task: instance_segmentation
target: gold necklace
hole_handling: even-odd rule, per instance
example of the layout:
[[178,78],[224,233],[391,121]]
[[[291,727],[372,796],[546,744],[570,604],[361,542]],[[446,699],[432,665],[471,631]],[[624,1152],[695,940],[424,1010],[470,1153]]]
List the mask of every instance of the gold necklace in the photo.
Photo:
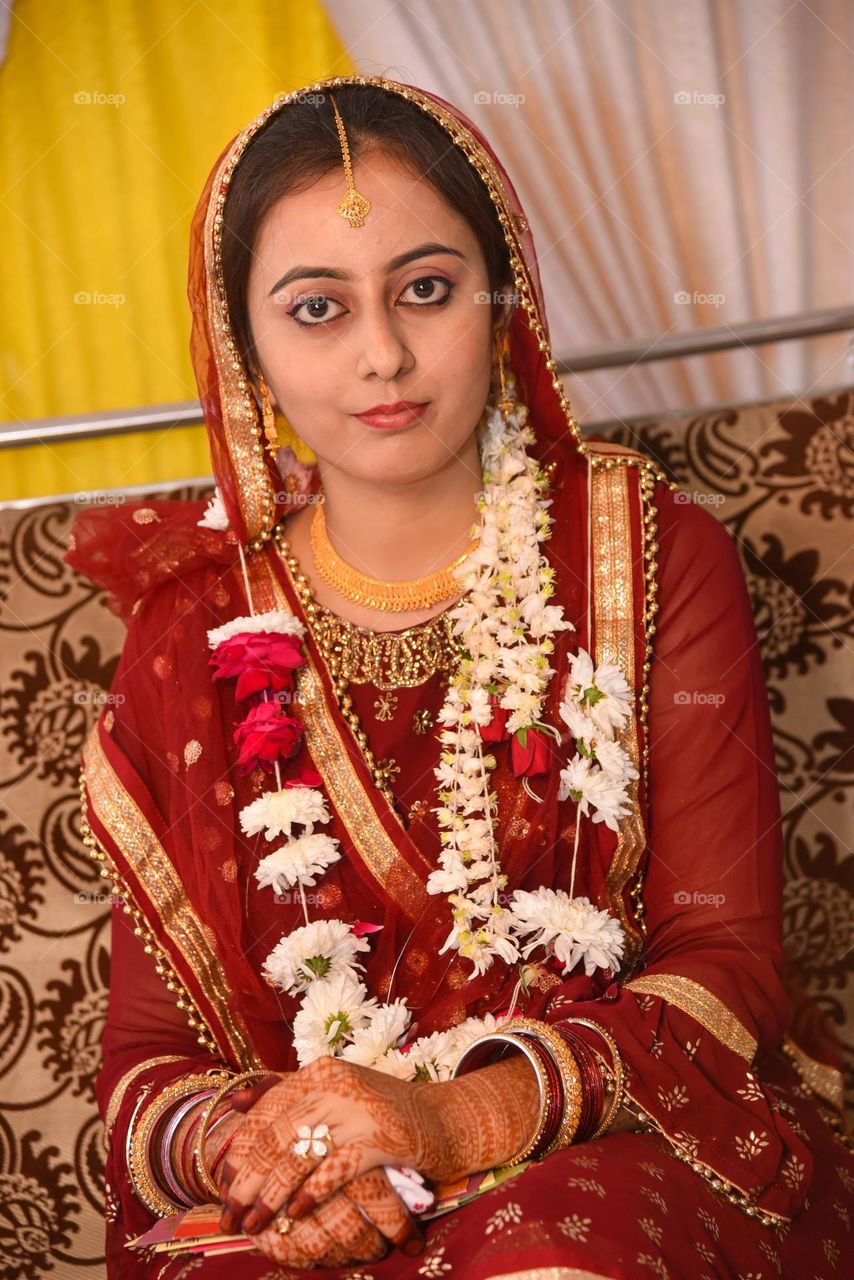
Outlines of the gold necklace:
[[479,540],[475,539],[463,554],[449,566],[417,579],[394,581],[381,580],[365,574],[345,562],[334,549],[328,536],[322,502],[317,504],[310,528],[311,545],[317,571],[323,580],[345,598],[359,604],[381,611],[412,611],[427,607],[462,594],[462,587],[453,572],[477,548]]
[[[279,524],[273,531],[278,549],[287,566],[309,622],[319,650],[327,666],[341,715],[348,725],[361,751],[376,786],[386,798],[395,817],[400,821],[400,816],[395,808],[396,800],[390,784],[400,767],[391,757],[377,760],[369,746],[348,690],[350,681],[346,672],[348,665],[346,652],[342,653],[333,628],[326,627],[322,620],[324,616],[336,618],[313,598],[309,581],[304,574],[285,534],[285,525]],[[442,662],[442,669],[455,665],[464,652],[456,642],[450,664]],[[419,624],[405,633],[395,633],[402,639],[410,634],[436,623],[438,619],[431,619],[425,624]],[[361,631],[368,636],[375,634],[349,623],[355,632]],[[448,637],[449,647],[452,639],[450,631]]]

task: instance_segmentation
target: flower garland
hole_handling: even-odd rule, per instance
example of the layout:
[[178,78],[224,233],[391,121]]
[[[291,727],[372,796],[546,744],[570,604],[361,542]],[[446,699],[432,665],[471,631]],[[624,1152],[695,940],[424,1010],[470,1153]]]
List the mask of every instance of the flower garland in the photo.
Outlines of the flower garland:
[[[547,888],[514,892],[506,906],[499,901],[508,879],[501,869],[494,837],[495,802],[487,781],[496,758],[483,747],[510,739],[511,765],[530,795],[529,777],[548,769],[547,735],[561,741],[560,731],[541,720],[556,631],[575,628],[549,600],[554,593],[554,573],[537,545],[551,536],[545,474],[524,446],[535,442],[522,404],[507,417],[489,407],[479,438],[485,487],[476,500],[481,519],[478,548],[456,572],[465,593],[450,615],[466,649],[438,717],[443,748],[435,774],[439,786],[437,815],[443,847],[438,868],[428,877],[427,892],[448,894],[453,924],[441,952],[452,948],[471,960],[475,976],[488,970],[496,956],[513,965],[539,948],[563,965],[564,976],[581,961],[588,976],[598,967],[618,969],[625,941],[620,923],[585,897],[573,897],[579,822],[576,831],[569,893]],[[242,832],[275,845],[254,869],[258,885],[279,894],[298,889],[306,923],[280,939],[263,964],[266,981],[302,1001],[292,1024],[299,1065],[328,1054],[410,1079],[445,1080],[467,1044],[512,1016],[516,992],[505,1015],[468,1018],[458,1026],[406,1042],[411,1014],[402,998],[383,1005],[368,993],[359,956],[370,950],[368,936],[382,926],[331,919],[309,920],[305,891],[341,856],[339,841],[315,829],[331,822],[320,775],[310,769],[283,781],[280,766],[299,752],[304,728],[290,711],[295,673],[306,660],[300,645],[306,628],[292,613],[276,610],[234,619],[208,632],[215,679],[236,678],[235,697],[251,706],[234,733],[238,771],[244,775],[259,767],[275,775],[276,787],[246,805],[238,814]],[[582,814],[615,830],[629,810],[627,787],[638,774],[615,736],[629,718],[632,695],[619,669],[608,663],[596,667],[586,650],[571,656],[560,713],[577,745],[575,756],[560,773],[559,799],[573,798]],[[199,524],[226,528],[217,494]],[[251,611],[251,592],[241,552],[245,583]]]

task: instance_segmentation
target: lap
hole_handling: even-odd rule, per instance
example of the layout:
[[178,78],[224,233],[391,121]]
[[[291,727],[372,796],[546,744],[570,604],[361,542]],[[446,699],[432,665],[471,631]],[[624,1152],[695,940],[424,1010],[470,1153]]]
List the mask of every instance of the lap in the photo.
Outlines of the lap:
[[[379,1263],[310,1272],[320,1280],[533,1280],[641,1280],[645,1278],[714,1280],[754,1276],[801,1280],[805,1277],[854,1274],[851,1220],[854,1216],[854,1157],[831,1131],[813,1100],[802,1096],[792,1099],[816,1160],[809,1205],[790,1226],[769,1229],[714,1191],[706,1180],[673,1154],[660,1134],[625,1132],[558,1152],[452,1213],[428,1222],[426,1251],[414,1259],[394,1251]],[[147,1273],[156,1280],[295,1280],[310,1273],[276,1264],[255,1253],[229,1257],[156,1259]]]

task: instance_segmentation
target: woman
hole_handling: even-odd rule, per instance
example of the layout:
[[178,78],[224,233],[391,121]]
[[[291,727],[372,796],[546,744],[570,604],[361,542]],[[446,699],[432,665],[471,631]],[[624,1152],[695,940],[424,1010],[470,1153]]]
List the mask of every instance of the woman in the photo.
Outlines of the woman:
[[[219,492],[211,506],[169,501],[80,516],[69,562],[105,586],[130,625],[112,701],[85,749],[83,798],[88,843],[125,904],[115,912],[110,1008],[97,1094],[107,1129],[108,1264],[110,1276],[325,1274],[382,1277],[842,1275],[846,1270],[854,1165],[838,1116],[839,1071],[809,1006],[794,1030],[781,945],[779,803],[766,694],[743,572],[726,530],[635,450],[582,441],[551,356],[532,236],[510,181],[480,132],[440,98],[385,78],[340,76],[278,99],[226,148],[209,177],[194,220],[190,272],[194,360]],[[225,1259],[138,1255],[125,1244],[180,1206],[222,1201],[222,1230],[247,1233],[256,1249]],[[415,1205],[424,1192],[500,1165],[521,1172],[446,1214],[419,1222]],[[278,438],[283,418],[317,457],[307,466]]]

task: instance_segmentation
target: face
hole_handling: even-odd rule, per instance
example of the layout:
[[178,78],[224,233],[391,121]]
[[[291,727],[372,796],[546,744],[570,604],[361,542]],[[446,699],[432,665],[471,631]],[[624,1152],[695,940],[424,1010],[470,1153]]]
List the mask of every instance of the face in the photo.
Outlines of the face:
[[[283,197],[264,220],[258,237],[248,285],[249,320],[261,369],[276,404],[292,427],[317,455],[322,476],[332,467],[374,484],[405,484],[424,479],[460,459],[477,460],[474,432],[489,393],[494,336],[487,270],[479,242],[465,221],[428,182],[385,155],[375,154],[354,165],[354,184],[372,203],[363,226],[353,229],[336,211],[346,188],[343,166],[300,193]],[[417,406],[409,422],[393,427],[371,425],[357,416],[379,405],[394,405],[404,400]]]

